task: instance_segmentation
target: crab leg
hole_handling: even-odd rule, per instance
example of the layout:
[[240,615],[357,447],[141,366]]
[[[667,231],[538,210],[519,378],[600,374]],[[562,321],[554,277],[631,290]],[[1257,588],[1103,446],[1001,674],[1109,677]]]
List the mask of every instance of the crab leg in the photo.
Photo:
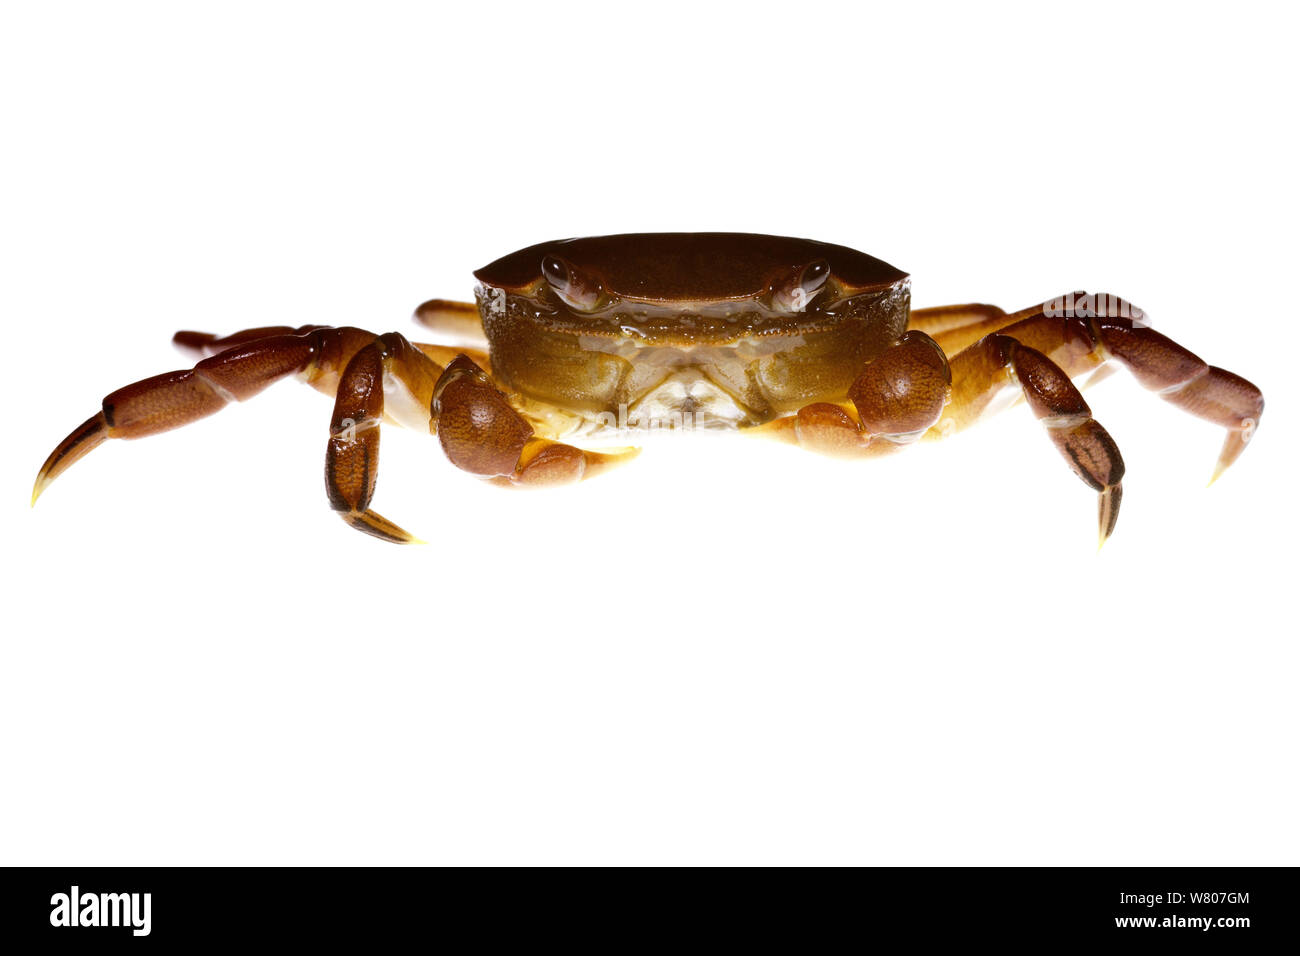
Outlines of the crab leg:
[[[1013,328],[1026,332],[1020,340],[1048,354],[1059,364],[1064,364],[1065,359],[1048,347],[1049,342],[1028,341],[1034,334],[1021,324],[1024,320],[1045,317],[1048,303],[1035,305],[1010,314],[990,304],[972,304],[938,307],[911,311],[908,327],[924,331],[933,336],[948,356],[954,355],[993,332],[1008,332]],[[1059,302],[1086,302],[1091,305],[1100,305],[1108,314],[1144,318],[1143,312],[1124,300],[1108,295],[1090,296],[1080,291],[1059,298]],[[1084,331],[1082,324],[1077,324],[1074,335]],[[1101,361],[1097,357],[1091,364]]]
[[[295,374],[335,398],[326,457],[326,490],[331,505],[350,526],[387,541],[403,543],[419,540],[369,508],[377,483],[380,422],[387,419],[437,432],[448,458],[461,469],[521,486],[579,481],[635,454],[633,450],[597,453],[540,438],[479,367],[463,352],[436,346],[413,345],[397,332],[378,336],[361,329],[306,326],[253,328],[222,338],[200,332],[178,332],[175,342],[190,349],[216,353],[188,369],[156,375],[115,391],[104,399],[102,409],[65,438],[43,464],[34,486],[32,502],[65,470],[108,438],[142,438],[186,425],[219,411],[232,401],[244,401],[278,380]],[[446,371],[434,355],[449,362]]]
[[176,332],[172,340],[174,345],[202,356],[213,356],[235,346],[265,338],[282,335],[301,335],[327,326],[305,326],[301,327],[279,326],[269,326],[241,330],[226,336],[219,336],[209,333],[185,330]]
[[401,384],[410,400],[408,414],[427,420],[435,388],[443,369],[398,333],[385,333],[353,354],[339,378],[326,455],[325,475],[327,494],[331,506],[349,526],[393,543],[415,543],[420,540],[369,508],[376,487],[379,458],[380,426],[385,414],[385,382],[388,377]]
[[946,306],[911,311],[908,328],[923,331],[933,337],[947,355],[954,355],[985,335],[1002,328],[1012,321],[1004,310],[994,305],[976,303]]
[[1162,399],[1196,416],[1224,427],[1227,433],[1211,479],[1211,484],[1236,460],[1254,435],[1264,408],[1263,395],[1255,385],[1234,373],[1210,365],[1166,336],[1126,319],[1094,319],[1094,326],[1100,338],[1100,350],[1126,367],[1145,388],[1156,391]]
[[488,352],[466,347],[458,347],[435,345],[423,343],[410,343],[436,363],[443,366],[450,364],[456,358],[461,355],[465,355],[482,368],[490,370],[490,361]]
[[452,337],[486,346],[486,339],[479,311],[475,304],[441,299],[432,299],[416,307],[413,317],[416,321],[444,337]]
[[[32,504],[57,477],[105,440],[112,438],[142,438],[183,426],[219,411],[231,402],[248,399],[274,382],[296,373],[314,384],[342,366],[343,362],[374,336],[357,328],[328,329],[308,327],[242,341],[188,369],[156,375],[117,390],[104,398],[101,410],[72,432],[52,452],[38,473],[33,489]],[[185,333],[202,338],[202,333]]]
[[[1090,384],[1107,375],[1111,360],[1127,368],[1144,387],[1155,392],[1163,399],[1203,419],[1224,427],[1227,432],[1211,483],[1238,458],[1258,426],[1264,405],[1261,391],[1250,382],[1230,372],[1207,364],[1193,353],[1145,325],[1142,312],[1117,297],[1102,294],[1086,297],[1092,310],[1068,315],[1050,314],[1043,305],[1005,316],[998,331],[1047,355],[1073,377],[1095,369]],[[952,311],[967,310],[977,321],[939,333],[939,341],[951,350],[952,345],[998,321],[991,312],[979,318],[973,310],[994,308],[982,306],[949,307]],[[933,326],[945,308],[912,313],[924,325]],[[1062,299],[1081,300],[1083,292]]]
[[973,423],[988,411],[994,398],[1007,387],[1018,384],[1026,401],[1068,463],[1081,480],[1099,494],[1099,539],[1102,544],[1115,529],[1122,493],[1123,460],[1113,438],[1092,417],[1090,408],[1065,371],[1046,355],[1008,335],[995,332],[950,359],[953,379],[952,401],[929,435],[942,438]]

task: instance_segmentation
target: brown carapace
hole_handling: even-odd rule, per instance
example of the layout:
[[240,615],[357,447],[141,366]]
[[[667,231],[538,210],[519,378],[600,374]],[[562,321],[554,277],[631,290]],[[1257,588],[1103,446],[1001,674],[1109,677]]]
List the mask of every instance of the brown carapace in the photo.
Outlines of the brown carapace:
[[1012,313],[980,303],[911,311],[908,275],[875,258],[842,246],[764,235],[679,233],[608,236],[547,242],[512,253],[477,271],[477,304],[432,299],[416,309],[418,322],[473,345],[461,347],[413,343],[400,334],[320,326],[252,328],[225,336],[178,331],[175,343],[206,356],[192,368],[145,379],[107,395],[100,410],[59,444],[39,471],[32,500],[77,460],[108,438],[142,438],[197,421],[286,377],[297,376],[335,399],[324,470],[329,504],[351,526],[393,543],[416,539],[369,508],[376,484],[381,421],[436,433],[449,460],[461,469],[511,486],[578,482],[636,454],[631,447],[596,449],[604,439],[679,428],[739,429],[772,436],[822,453],[854,458],[894,452],[913,442],[952,434],[1022,396],[1074,472],[1098,494],[1101,541],[1116,527],[1124,465],[1118,449],[1071,380],[1087,373],[1106,374],[1115,361],[1163,399],[1228,430],[1214,477],[1236,460],[1258,426],[1263,396],[1251,382],[1209,364],[1146,325],[1142,312],[1114,296],[1074,293]]

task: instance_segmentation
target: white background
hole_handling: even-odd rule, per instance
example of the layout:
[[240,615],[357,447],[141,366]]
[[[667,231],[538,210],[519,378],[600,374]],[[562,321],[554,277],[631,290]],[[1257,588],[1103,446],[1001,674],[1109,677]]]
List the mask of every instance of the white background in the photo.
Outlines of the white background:
[[[3,637],[0,646],[0,862],[47,864],[354,863],[802,863],[1297,864],[1295,544],[1295,22],[1284,6],[1039,5],[583,4],[7,4],[1,26],[0,312],[4,320]],[[224,332],[266,323],[347,323],[417,335],[409,311],[428,296],[468,297],[473,269],[518,246],[569,235],[698,228],[796,234],[860,247],[913,273],[915,306],[982,300],[1016,308],[1074,289],[1115,291],[1149,311],[1158,329],[1262,387],[1269,405],[1256,441],[1225,479],[1205,490],[1221,436],[1118,375],[1088,395],[1129,464],[1117,535],[1096,554],[1093,494],[1071,475],[1024,406],[955,439],[882,462],[844,464],[741,438],[666,442],[620,472],[570,490],[511,494],[455,471],[428,436],[386,430],[377,509],[433,543],[402,550],[353,533],[328,511],[320,478],[330,402],[291,383],[178,433],[101,447],[27,508],[31,480],[48,451],[116,386],[187,363],[168,344],[178,327]]]

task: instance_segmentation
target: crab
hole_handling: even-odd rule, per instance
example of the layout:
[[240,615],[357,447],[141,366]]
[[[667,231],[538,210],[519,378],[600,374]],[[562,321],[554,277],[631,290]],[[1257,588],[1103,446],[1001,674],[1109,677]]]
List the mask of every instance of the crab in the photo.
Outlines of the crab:
[[1211,365],[1147,325],[1143,312],[1115,296],[1074,293],[1012,313],[984,303],[911,310],[909,275],[880,260],[844,246],[796,238],[730,233],[618,235],[550,241],[512,252],[477,271],[476,303],[432,299],[416,309],[416,320],[447,337],[471,338],[477,347],[413,343],[401,334],[322,326],[251,328],[222,337],[191,331],[176,332],[174,343],[205,357],[191,368],[147,378],[105,396],[100,410],[55,447],[37,475],[31,503],[67,468],[107,439],[138,439],[190,424],[292,375],[335,398],[324,467],[328,503],[348,525],[388,542],[408,543],[418,540],[369,507],[376,488],[381,422],[428,430],[455,466],[503,485],[526,486],[578,482],[634,457],[636,447],[599,447],[602,439],[646,429],[726,429],[762,434],[834,457],[867,458],[956,433],[1021,397],[1070,467],[1098,496],[1100,541],[1112,534],[1119,513],[1124,465],[1117,444],[1092,415],[1073,378],[1107,375],[1118,363],[1164,400],[1227,429],[1214,478],[1236,460],[1256,430],[1263,408],[1261,391],[1243,378]]

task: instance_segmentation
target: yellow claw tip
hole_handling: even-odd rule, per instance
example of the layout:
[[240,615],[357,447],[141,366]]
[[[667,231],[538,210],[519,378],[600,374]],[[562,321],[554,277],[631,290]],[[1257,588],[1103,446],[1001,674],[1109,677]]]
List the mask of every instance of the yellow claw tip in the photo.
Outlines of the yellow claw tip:
[[68,468],[110,437],[104,414],[100,412],[90,418],[66,437],[51,453],[38,473],[33,489],[31,501],[32,507],[47,487]]
[[1099,529],[1097,548],[1099,554],[1110,537],[1110,532],[1113,528],[1109,530],[1103,524]]
[[40,497],[51,482],[47,477],[43,471],[37,478],[33,486],[29,507],[34,507]]

